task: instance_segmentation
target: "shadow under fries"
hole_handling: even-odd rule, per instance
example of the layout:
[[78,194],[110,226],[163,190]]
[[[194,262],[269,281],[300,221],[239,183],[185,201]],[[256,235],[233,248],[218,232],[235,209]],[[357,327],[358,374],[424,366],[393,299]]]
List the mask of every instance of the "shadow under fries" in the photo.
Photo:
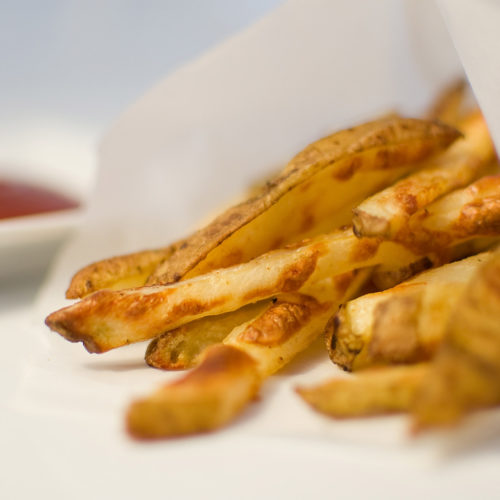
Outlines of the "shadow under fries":
[[298,354],[291,362],[276,373],[275,376],[279,377],[281,375],[286,376],[297,375],[305,373],[317,366],[320,361],[328,360],[328,356],[325,350],[323,337],[321,336],[313,342],[308,348]]
[[143,359],[135,360],[129,360],[103,361],[102,359],[97,363],[85,363],[84,368],[89,370],[106,372],[107,371],[119,372],[123,372],[135,370],[143,370],[148,367]]

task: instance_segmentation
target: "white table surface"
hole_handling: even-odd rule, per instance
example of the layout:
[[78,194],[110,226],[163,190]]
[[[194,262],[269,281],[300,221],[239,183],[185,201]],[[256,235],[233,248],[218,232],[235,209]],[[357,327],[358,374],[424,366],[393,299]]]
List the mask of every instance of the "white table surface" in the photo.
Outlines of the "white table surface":
[[300,438],[254,436],[239,432],[244,420],[219,433],[187,439],[155,443],[138,443],[126,438],[117,418],[103,418],[97,422],[17,411],[14,404],[17,386],[30,366],[18,361],[26,358],[26,342],[43,331],[32,324],[31,306],[43,276],[39,275],[0,288],[0,331],[2,335],[0,393],[0,497],[8,499],[42,498],[59,499],[95,499],[108,498],[133,499],[149,497],[162,498],[250,499],[259,498],[301,499],[306,498],[440,498],[499,498],[500,444],[498,426],[479,441],[463,439],[457,447],[429,458],[428,450],[417,447],[388,449],[362,446],[346,442],[316,441]]

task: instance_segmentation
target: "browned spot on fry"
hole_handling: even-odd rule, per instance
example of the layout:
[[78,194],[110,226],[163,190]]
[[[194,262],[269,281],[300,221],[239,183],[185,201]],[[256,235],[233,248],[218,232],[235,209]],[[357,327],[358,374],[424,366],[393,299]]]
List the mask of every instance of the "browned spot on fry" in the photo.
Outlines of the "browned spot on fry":
[[298,291],[315,270],[318,256],[318,252],[314,252],[291,267],[283,272],[279,279],[279,283],[278,290],[286,293]]
[[[375,168],[380,169],[384,169],[391,168],[395,165],[402,165],[407,164],[410,156],[407,150],[396,148],[381,149],[377,153],[375,161]],[[414,152],[416,158],[425,157],[429,155],[428,146],[424,143],[420,143],[417,151]]]
[[347,181],[353,176],[355,172],[361,168],[363,164],[363,160],[361,156],[356,156],[351,159],[346,160],[339,165],[337,169],[334,170],[333,175],[334,178],[340,181]]
[[407,214],[410,215],[414,213],[418,210],[418,201],[415,195],[414,195],[409,192],[408,186],[405,186],[405,189],[397,189],[395,193],[396,200],[397,200]]
[[282,247],[284,242],[284,238],[283,237],[279,237],[274,240],[270,247],[271,250],[277,249]]
[[313,227],[315,223],[315,219],[313,215],[309,212],[305,211],[302,215],[301,231],[304,233],[308,232]]
[[380,168],[382,169],[387,167],[390,163],[390,154],[389,150],[386,150],[382,149],[376,152],[376,165]]
[[173,323],[178,319],[188,316],[195,316],[211,310],[222,305],[228,301],[227,297],[223,297],[216,300],[208,301],[204,301],[193,299],[188,299],[172,307],[171,313],[169,315],[169,323]]
[[309,319],[312,313],[317,310],[320,306],[313,298],[304,296],[299,303],[278,301],[240,333],[239,338],[242,342],[257,344],[270,347],[282,344],[303,326]]
[[453,228],[459,236],[467,236],[468,234],[489,235],[496,235],[500,233],[500,198],[486,198],[475,202],[470,203],[464,206],[460,214],[458,221],[454,224]]
[[374,256],[377,252],[382,240],[379,238],[360,238],[351,251],[350,259],[354,262],[357,262],[367,260]]
[[276,293],[289,293],[298,291],[314,271],[316,267],[317,260],[321,252],[319,244],[316,250],[312,251],[309,255],[305,256],[297,262],[282,271],[281,275],[278,277],[274,286],[254,290],[244,295],[243,300],[246,302],[268,297]]
[[[157,307],[161,304],[165,302],[170,294],[163,291],[163,293],[154,293],[143,295],[138,298],[134,296],[123,296],[120,301],[121,303],[128,302],[128,304],[124,308],[124,315],[129,318],[141,317],[149,310]],[[99,305],[103,304],[103,300],[99,301]]]

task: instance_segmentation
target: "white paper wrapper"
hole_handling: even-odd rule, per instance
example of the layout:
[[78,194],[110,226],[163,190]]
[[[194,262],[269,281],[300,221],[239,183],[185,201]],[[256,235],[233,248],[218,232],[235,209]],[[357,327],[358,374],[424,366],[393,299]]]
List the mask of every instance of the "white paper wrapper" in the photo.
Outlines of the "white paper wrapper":
[[[41,293],[30,334],[35,347],[14,402],[17,411],[107,427],[113,437],[109,446],[122,450],[127,437],[122,431],[124,408],[135,396],[148,393],[159,383],[179,376],[146,368],[143,362],[145,344],[130,346],[99,356],[87,354],[80,345],[69,344],[39,324],[44,316],[65,303],[63,295],[71,274],[79,267],[104,256],[165,244],[189,232],[200,219],[241,192],[249,182],[285,163],[308,143],[326,134],[395,109],[418,116],[440,88],[463,71],[436,5],[429,1],[380,0],[376,2],[345,0],[292,0],[260,22],[165,79],[122,114],[100,145],[98,181],[85,226],[61,253]],[[307,438],[309,444],[326,440],[365,447],[408,449],[417,457],[416,446],[407,440],[407,420],[399,417],[350,422],[333,422],[313,413],[293,394],[293,385],[322,379],[339,373],[318,347],[300,358],[266,384],[260,401],[252,406],[234,425],[219,434],[223,437]],[[442,1],[449,12],[453,2]]]

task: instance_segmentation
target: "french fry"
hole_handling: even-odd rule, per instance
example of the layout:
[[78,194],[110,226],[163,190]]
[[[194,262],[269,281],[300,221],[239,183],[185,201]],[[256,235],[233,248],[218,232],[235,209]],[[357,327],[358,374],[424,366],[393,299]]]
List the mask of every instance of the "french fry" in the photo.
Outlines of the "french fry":
[[83,268],[74,275],[66,292],[66,298],[73,299],[84,297],[100,289],[122,289],[145,285],[144,284],[147,278],[160,263],[172,255],[178,243],[169,246],[163,249],[153,250],[146,250],[121,256],[113,257],[93,263]]
[[[273,248],[330,230],[350,221],[350,208],[359,200],[395,179],[395,174],[402,175],[401,167],[421,160],[445,148],[458,137],[458,133],[452,128],[437,123],[402,118],[393,116],[336,133],[312,144],[292,159],[280,175],[257,196],[228,210],[207,226],[188,238],[175,254],[158,267],[148,280],[148,284],[165,284],[192,277],[220,268],[247,261]],[[399,173],[375,174],[362,181],[352,178],[357,172],[384,171],[394,168],[400,169]]]
[[500,235],[500,175],[484,176],[464,189],[454,191],[415,213],[398,233],[396,240],[414,252],[416,258],[409,253],[407,262],[384,262],[374,271],[373,280],[379,289],[389,288],[409,277],[420,269],[442,264],[469,254],[475,251],[482,251],[495,243]]
[[[251,401],[266,377],[285,365],[297,354],[307,347],[321,332],[329,316],[342,300],[349,298],[359,290],[369,274],[368,269],[357,272],[350,272],[331,280],[330,303],[321,303],[312,297],[299,294],[291,294],[270,304],[258,317],[234,329],[221,345],[212,346],[204,353],[201,363],[183,378],[176,382],[162,387],[151,396],[132,404],[127,415],[127,426],[132,436],[140,438],[165,437],[202,432],[212,430],[228,423]],[[244,365],[240,369],[235,363]]]
[[409,218],[407,229],[399,234],[398,241],[410,247],[417,253],[440,252],[444,248],[448,248],[452,245],[467,241],[473,238],[500,236],[500,174],[481,178],[464,189],[456,190],[417,212]]
[[315,410],[323,414],[337,418],[343,418],[360,417],[408,411],[412,406],[417,391],[428,369],[427,364],[415,364],[417,365],[383,367],[367,369],[348,377],[335,378],[312,387],[297,387],[296,391],[303,400]]
[[460,128],[464,134],[464,138],[455,143],[443,153],[424,162],[423,168],[363,201],[353,212],[353,224],[355,233],[359,236],[378,236],[399,241],[399,233],[405,230],[410,216],[443,195],[462,187],[466,186],[491,169],[491,164],[495,157],[495,152],[485,120],[478,110],[467,116],[460,124]]
[[210,345],[222,342],[235,327],[255,317],[266,308],[268,301],[263,301],[254,304],[250,304],[235,311],[215,316],[209,316],[186,324],[182,326],[166,332],[153,339],[146,350],[145,359],[149,366],[166,370],[179,370],[191,368],[197,364],[200,354]]
[[436,351],[443,337],[450,313],[454,308],[471,277],[482,264],[491,254],[487,252],[424,272],[411,279],[391,289],[362,296],[343,305],[337,314],[328,324],[326,331],[326,344],[331,360],[346,370],[355,370],[376,364],[407,363],[430,359]]
[[98,291],[76,303],[53,313],[46,318],[46,325],[72,342],[81,341],[89,352],[102,352],[130,343],[150,339],[164,332],[205,316],[224,313],[238,309],[247,304],[272,297],[281,293],[301,292],[307,294],[309,289],[326,278],[346,273],[354,269],[371,266],[386,260],[407,259],[408,251],[397,244],[372,238],[357,239],[350,228],[323,235],[295,247],[272,251],[244,264],[214,271],[189,280],[165,286],[151,286],[117,291],[105,290]]
[[431,427],[448,426],[456,424],[469,412],[479,408],[500,404],[500,323],[499,319],[500,303],[500,252],[496,251],[475,273],[453,312],[449,320],[446,333],[441,348],[431,364],[416,396],[412,410],[413,430],[418,431]]
[[130,407],[127,414],[127,426],[130,434],[136,438],[147,439],[204,432],[223,426],[236,417],[242,410],[257,394],[260,384],[260,378],[254,360],[243,352],[230,346],[216,344],[206,350],[199,365],[179,380],[162,387],[149,397],[134,402]]

